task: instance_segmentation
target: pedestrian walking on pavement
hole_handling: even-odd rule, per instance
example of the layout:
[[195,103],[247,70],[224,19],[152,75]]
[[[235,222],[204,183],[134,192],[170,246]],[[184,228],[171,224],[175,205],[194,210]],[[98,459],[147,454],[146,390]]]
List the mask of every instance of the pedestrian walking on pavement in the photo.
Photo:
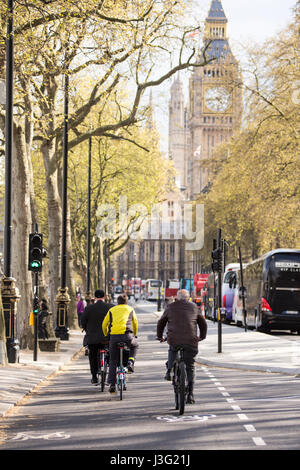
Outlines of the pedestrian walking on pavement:
[[81,321],[84,310],[86,305],[84,301],[84,299],[80,294],[80,297],[77,303],[77,308],[78,324],[81,329],[82,326]]
[[38,316],[38,338],[41,339],[48,339],[49,335],[47,327],[47,320],[49,313],[48,305],[46,299],[42,299],[40,303],[40,310]]
[[103,334],[102,327],[102,323],[108,311],[113,305],[105,302],[105,294],[103,290],[100,289],[95,291],[95,296],[94,303],[87,306],[82,315],[81,324],[86,333],[86,343],[88,347],[89,355],[90,369],[92,376],[91,382],[96,385],[98,382],[97,371],[98,373],[98,350],[109,345],[109,338]]
[[[193,392],[194,387],[195,365],[194,367],[195,357],[198,352],[198,342],[206,339],[207,329],[207,325],[205,320],[200,313],[197,306],[193,303],[189,301],[189,292],[186,290],[179,290],[177,294],[177,300],[168,305],[157,324],[157,339],[164,342],[163,333],[166,326],[168,328],[167,341],[169,345],[167,368],[165,379],[171,381],[171,372],[176,356],[176,346],[180,345],[184,346],[184,361],[186,366],[188,385],[188,394],[187,403],[195,403]],[[200,331],[200,336],[198,336],[198,327]]]

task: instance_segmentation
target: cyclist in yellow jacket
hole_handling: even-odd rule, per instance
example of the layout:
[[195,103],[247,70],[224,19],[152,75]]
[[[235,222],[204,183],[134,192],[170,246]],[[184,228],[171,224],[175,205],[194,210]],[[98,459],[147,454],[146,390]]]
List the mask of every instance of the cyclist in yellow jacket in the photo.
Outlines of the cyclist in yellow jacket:
[[118,297],[118,305],[111,308],[106,315],[102,324],[102,329],[105,336],[109,336],[109,355],[110,359],[109,364],[109,369],[108,382],[110,385],[110,393],[115,393],[116,370],[119,356],[119,352],[117,347],[117,343],[122,342],[126,343],[130,349],[128,361],[127,365],[129,374],[130,372],[134,372],[134,365],[138,343],[135,337],[136,337],[138,330],[138,323],[136,314],[133,308],[128,305],[128,298],[125,294]]

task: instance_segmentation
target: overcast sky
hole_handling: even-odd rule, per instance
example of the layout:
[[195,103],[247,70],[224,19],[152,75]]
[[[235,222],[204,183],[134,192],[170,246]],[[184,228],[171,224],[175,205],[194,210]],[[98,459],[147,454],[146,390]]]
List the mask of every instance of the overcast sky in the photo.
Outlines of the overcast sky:
[[[273,36],[278,32],[286,27],[293,18],[293,9],[297,0],[221,0],[226,15],[228,19],[228,33],[230,44],[234,53],[240,49],[240,44],[253,44],[253,42],[262,43],[267,39]],[[156,117],[159,122],[159,126],[161,130],[162,150],[167,152],[168,130],[168,108],[170,81],[159,89],[153,90],[154,101],[157,105],[156,112]],[[199,11],[199,21],[204,21],[210,8],[211,0],[195,0]],[[198,17],[198,11],[194,14]]]

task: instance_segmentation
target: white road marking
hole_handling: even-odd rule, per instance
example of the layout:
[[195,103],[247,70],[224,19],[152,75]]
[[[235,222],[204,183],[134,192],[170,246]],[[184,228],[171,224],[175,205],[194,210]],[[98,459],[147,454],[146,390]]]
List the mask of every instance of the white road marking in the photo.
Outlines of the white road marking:
[[31,439],[55,440],[62,439],[69,439],[71,436],[69,434],[65,434],[62,430],[61,432],[57,432],[41,435],[36,435],[28,433],[22,432],[18,433],[15,437],[12,438],[12,440],[16,440],[25,441]]
[[238,416],[240,420],[248,420],[249,419],[246,414],[237,414],[237,416]]
[[207,421],[207,420],[212,418],[216,418],[216,415],[206,415],[202,416],[196,415],[187,416],[189,415],[177,416],[168,415],[164,416],[160,416],[156,417],[156,419],[161,421],[165,421],[169,423],[188,422],[202,422]]
[[244,425],[244,428],[249,432],[256,432],[256,430],[254,426],[252,425],[246,424],[248,425]]
[[237,405],[231,405],[232,409],[235,411],[242,411],[240,407]]
[[263,439],[259,437],[254,437],[256,438],[252,438],[254,442],[257,446],[265,446],[266,444]]
[[[219,380],[210,374],[208,370],[203,367],[201,368],[206,372],[208,376],[221,392],[224,397],[230,397],[230,394],[223,390],[226,390],[226,388],[222,386],[221,382],[217,381]],[[226,401],[231,404],[231,408],[235,411],[242,411],[239,405],[233,404],[236,401],[232,398],[226,398]],[[266,444],[264,440],[260,437],[253,437],[252,439],[256,446],[266,446]],[[256,432],[256,431],[255,427],[251,424],[245,424],[244,427],[246,431],[251,432]],[[237,413],[237,417],[242,421],[248,421],[249,419],[247,415],[243,413]],[[293,396],[295,397],[285,397],[285,399],[294,399],[297,397]],[[270,398],[266,399],[270,401]],[[257,400],[252,400],[255,401]]]

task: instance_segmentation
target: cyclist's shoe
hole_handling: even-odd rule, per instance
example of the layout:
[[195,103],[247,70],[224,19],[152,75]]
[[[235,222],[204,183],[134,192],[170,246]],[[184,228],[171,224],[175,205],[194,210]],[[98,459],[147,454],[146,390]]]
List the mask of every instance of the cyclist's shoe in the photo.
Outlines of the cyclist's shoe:
[[97,376],[93,376],[91,382],[93,385],[98,385],[98,377]]
[[195,402],[194,397],[192,392],[188,393],[187,399],[186,403],[187,401],[187,404],[195,404]]
[[164,379],[168,381],[171,381],[171,371],[169,370],[168,369],[165,375]]
[[116,392],[116,388],[115,385],[110,385],[109,392],[111,393],[115,393]]
[[133,373],[134,371],[134,362],[130,360],[127,365],[128,373]]

